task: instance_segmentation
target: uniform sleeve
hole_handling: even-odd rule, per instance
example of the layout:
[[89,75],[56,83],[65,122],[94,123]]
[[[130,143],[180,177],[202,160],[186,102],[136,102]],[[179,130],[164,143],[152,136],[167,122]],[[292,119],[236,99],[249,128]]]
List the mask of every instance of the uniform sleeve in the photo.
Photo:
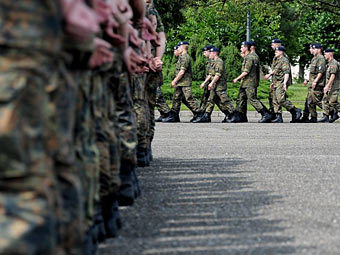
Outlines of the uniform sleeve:
[[223,69],[223,62],[218,61],[218,63],[217,61],[214,68],[215,72],[215,75],[220,76],[222,75]]
[[189,65],[189,61],[190,61],[188,56],[186,56],[182,58],[180,64],[180,70],[182,70],[186,71],[188,69]]
[[247,58],[247,57],[243,60],[245,61],[243,71],[244,72],[250,73],[251,69],[253,65],[253,59],[251,58]]
[[328,68],[330,74],[336,74],[338,70],[338,66],[335,64],[330,64]]
[[162,22],[162,20],[158,12],[155,12],[158,14],[156,15],[157,21],[157,25],[156,32],[158,33],[163,32],[165,31],[164,26]]
[[320,73],[324,73],[326,70],[326,63],[325,59],[320,58],[320,60],[318,62],[318,68],[317,72]]
[[289,62],[285,60],[285,61],[282,62],[282,66],[281,66],[283,74],[290,74],[290,66]]

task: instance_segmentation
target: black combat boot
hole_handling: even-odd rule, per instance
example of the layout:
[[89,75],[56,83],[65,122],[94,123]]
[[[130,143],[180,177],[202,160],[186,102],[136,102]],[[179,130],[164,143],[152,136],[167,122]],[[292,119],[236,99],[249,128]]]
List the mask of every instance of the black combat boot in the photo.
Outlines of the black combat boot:
[[173,112],[175,111],[170,111],[169,114],[169,116],[165,118],[162,118],[162,122],[168,123],[169,122],[180,122],[179,115],[180,114]]
[[282,114],[283,113],[277,113],[276,116],[276,118],[272,120],[271,119],[271,123],[283,123]]
[[153,158],[151,144],[148,148],[147,153],[149,154],[147,154],[149,161],[149,162],[153,161]]
[[211,122],[211,118],[209,113],[205,113],[199,118],[195,118],[197,119],[192,122],[194,123],[207,123]]
[[106,233],[107,237],[109,238],[113,237],[117,237],[119,233],[119,231],[122,227],[122,222],[120,216],[119,210],[118,203],[114,197],[114,195],[109,196],[106,198],[102,198],[103,208],[103,215]]
[[322,115],[324,116],[320,119],[316,121],[319,123],[326,123],[327,122],[328,124],[329,120],[329,116],[325,114]]
[[[317,117],[312,117],[307,121],[304,122],[306,123],[317,123]],[[301,118],[301,120],[302,120],[302,119]]]
[[160,116],[154,121],[157,122],[163,122],[161,121],[169,116],[169,112],[167,113],[160,113]]
[[121,163],[119,176],[121,180],[121,185],[118,192],[117,199],[119,206],[129,206],[133,205],[134,201],[134,197],[133,176],[133,168],[135,168],[135,165],[134,165],[128,161],[125,160],[121,160]]
[[260,112],[260,113],[262,116],[262,118],[257,122],[262,123],[267,123],[271,122],[272,118],[272,116],[268,110],[266,109],[268,108],[263,107]]
[[302,113],[301,109],[295,108],[295,107],[291,110],[290,111],[290,112],[292,116],[292,121],[291,119],[290,123],[294,123],[299,122],[299,121],[301,117]]
[[331,123],[335,122],[338,118],[339,119],[337,108],[336,110],[335,108],[332,115],[330,115],[331,117],[329,121]]
[[241,114],[237,111],[233,111],[235,112],[231,113],[230,119],[227,119],[227,123],[239,123],[244,121],[241,121]]

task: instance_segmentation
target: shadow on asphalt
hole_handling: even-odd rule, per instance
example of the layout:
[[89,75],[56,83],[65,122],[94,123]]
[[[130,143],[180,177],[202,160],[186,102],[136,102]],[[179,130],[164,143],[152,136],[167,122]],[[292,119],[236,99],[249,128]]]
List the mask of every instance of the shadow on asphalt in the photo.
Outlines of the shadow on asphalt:
[[256,191],[252,188],[253,182],[247,179],[247,172],[242,170],[242,164],[249,162],[238,158],[220,159],[178,159],[160,158],[154,160],[152,167],[138,169],[142,187],[143,195],[134,206],[123,212],[123,219],[126,224],[120,238],[112,241],[101,248],[100,254],[107,254],[105,248],[111,247],[119,254],[193,254],[197,255],[224,254],[299,254],[298,249],[308,249],[308,247],[296,247],[292,245],[295,237],[283,235],[284,228],[283,219],[270,219],[266,213],[266,208],[273,204],[283,202],[283,197],[276,195],[269,191]]

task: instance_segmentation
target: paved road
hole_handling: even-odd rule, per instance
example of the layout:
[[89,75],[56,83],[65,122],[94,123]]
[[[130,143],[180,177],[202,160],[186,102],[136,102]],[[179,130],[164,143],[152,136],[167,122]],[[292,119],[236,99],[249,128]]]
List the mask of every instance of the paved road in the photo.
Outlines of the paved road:
[[221,124],[222,116],[213,117],[213,123],[203,124],[191,124],[188,117],[182,117],[183,123],[169,124],[161,123],[156,125],[156,134],[153,146],[154,161],[151,167],[140,169],[139,173],[144,195],[130,208],[124,208],[122,212],[124,227],[119,238],[108,240],[100,246],[99,255],[114,254],[126,255],[177,254],[213,255],[224,254],[316,254],[325,255],[340,254],[340,123],[328,124],[257,124],[258,116],[252,115],[248,119],[253,123]]

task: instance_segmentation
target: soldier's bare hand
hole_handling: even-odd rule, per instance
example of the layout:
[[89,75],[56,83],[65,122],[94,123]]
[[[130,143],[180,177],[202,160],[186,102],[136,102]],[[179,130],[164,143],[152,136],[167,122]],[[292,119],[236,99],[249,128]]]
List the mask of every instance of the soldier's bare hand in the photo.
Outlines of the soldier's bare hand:
[[264,79],[267,80],[272,76],[269,74],[268,74],[264,76]]
[[200,86],[201,89],[205,87],[205,83],[203,82]]
[[328,94],[327,93],[329,89],[328,85],[327,87],[326,85],[324,88],[324,94]]
[[238,79],[234,79],[233,82],[233,84],[237,83]]
[[304,83],[302,85],[303,87],[307,85],[308,81],[309,80],[304,80]]

